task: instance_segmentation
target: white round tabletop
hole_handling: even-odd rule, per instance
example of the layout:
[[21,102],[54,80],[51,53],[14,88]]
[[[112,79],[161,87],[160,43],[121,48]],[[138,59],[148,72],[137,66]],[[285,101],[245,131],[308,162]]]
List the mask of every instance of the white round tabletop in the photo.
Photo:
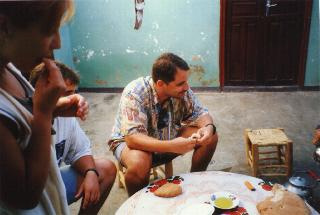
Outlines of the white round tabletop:
[[[139,191],[125,201],[117,211],[115,215],[134,215],[151,214],[156,215],[181,214],[184,209],[194,204],[212,204],[213,194],[219,192],[229,192],[236,196],[239,200],[239,205],[234,209],[220,211],[216,209],[215,214],[237,214],[241,215],[250,214],[259,214],[256,208],[257,203],[272,195],[271,191],[272,187],[261,179],[245,175],[226,172],[214,171],[204,171],[206,172],[201,172],[182,174],[178,176],[174,176],[168,180],[173,183],[181,184],[182,190],[182,194],[172,198],[163,198],[155,196],[153,192],[157,189],[159,184],[166,183],[166,179],[159,180]],[[254,191],[250,190],[245,184],[245,182],[249,182],[254,187]],[[317,215],[317,212],[311,208],[312,214]]]

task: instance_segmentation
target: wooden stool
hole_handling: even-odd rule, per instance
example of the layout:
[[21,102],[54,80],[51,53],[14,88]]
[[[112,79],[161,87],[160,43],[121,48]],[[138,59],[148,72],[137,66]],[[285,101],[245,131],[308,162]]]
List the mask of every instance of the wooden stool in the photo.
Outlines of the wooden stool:
[[258,130],[245,129],[244,136],[245,141],[246,145],[246,153],[247,161],[252,169],[253,176],[261,175],[270,176],[285,176],[289,177],[292,173],[292,141],[288,139],[282,128],[277,128],[275,129],[256,129]]
[[[172,161],[171,161],[167,163],[166,164],[155,167],[152,168],[150,172],[150,181],[155,180],[161,177],[162,178],[167,178],[172,176],[173,174],[173,168]],[[126,188],[125,181],[125,173],[126,169],[118,160],[117,168],[118,166],[118,184],[119,188]],[[163,167],[164,165],[164,169]]]

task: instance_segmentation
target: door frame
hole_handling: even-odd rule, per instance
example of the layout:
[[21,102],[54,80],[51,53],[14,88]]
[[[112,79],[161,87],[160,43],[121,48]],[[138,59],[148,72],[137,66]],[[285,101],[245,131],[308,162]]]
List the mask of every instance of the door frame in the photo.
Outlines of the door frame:
[[[309,34],[311,20],[312,4],[312,0],[305,0],[306,4],[305,6],[304,17],[303,32],[302,37],[302,41],[300,49],[301,57],[299,62],[298,79],[297,79],[299,88],[303,88],[304,86],[305,76],[306,64],[307,54],[308,48]],[[219,65],[220,69],[219,73],[220,89],[222,92],[224,87],[225,81],[225,63],[226,59],[225,52],[226,43],[225,39],[226,33],[226,19],[227,1],[230,1],[228,0],[220,0],[220,33],[219,56]]]

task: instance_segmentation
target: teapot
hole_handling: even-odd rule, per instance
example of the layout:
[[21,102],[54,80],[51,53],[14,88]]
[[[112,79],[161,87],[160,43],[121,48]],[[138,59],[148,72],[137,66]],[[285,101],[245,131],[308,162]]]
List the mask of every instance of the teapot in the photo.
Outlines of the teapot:
[[312,196],[314,188],[317,186],[317,181],[319,181],[320,177],[315,174],[314,172],[310,171],[297,171],[289,180],[288,182],[284,184],[287,190],[292,192],[296,194],[305,199],[307,199]]

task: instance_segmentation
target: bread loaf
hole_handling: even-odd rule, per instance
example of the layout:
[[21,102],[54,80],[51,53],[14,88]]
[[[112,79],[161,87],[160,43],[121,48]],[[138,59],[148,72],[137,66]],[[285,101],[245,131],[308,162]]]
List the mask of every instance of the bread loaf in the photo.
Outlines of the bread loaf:
[[303,199],[302,199],[297,195],[293,193],[288,191],[281,185],[275,184],[272,190],[273,194],[273,196],[268,197],[264,200],[257,204],[257,208],[260,214],[261,215],[310,215],[311,213],[308,207],[305,203]]
[[170,197],[174,197],[180,195],[182,193],[182,189],[180,185],[172,183],[167,183],[163,185],[154,192],[155,195],[161,197],[169,198]]

